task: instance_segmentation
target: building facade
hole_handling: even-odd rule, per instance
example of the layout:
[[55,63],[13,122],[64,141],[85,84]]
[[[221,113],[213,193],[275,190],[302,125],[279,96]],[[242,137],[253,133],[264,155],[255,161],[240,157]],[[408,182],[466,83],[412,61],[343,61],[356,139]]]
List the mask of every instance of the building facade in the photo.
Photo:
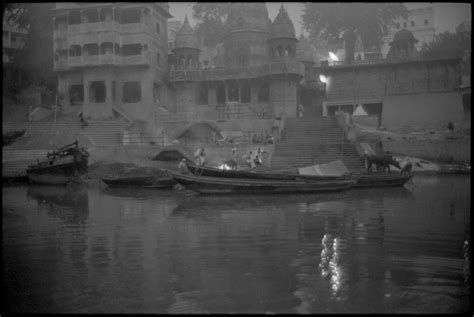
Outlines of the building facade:
[[153,111],[164,83],[164,79],[167,69],[167,55],[168,51],[167,34],[167,19],[170,17],[168,3],[58,3],[52,11],[53,22],[54,58],[54,70],[58,76],[58,90],[60,103],[65,112],[82,112],[85,118],[102,119],[110,119],[117,115],[132,119],[147,120]]
[[319,70],[326,76],[326,93],[327,99],[323,104],[323,115],[334,115],[336,110],[346,111],[352,114],[357,105],[361,105],[367,114],[379,116],[379,124],[390,129],[395,129],[404,127],[435,128],[444,128],[449,120],[455,123],[462,122],[464,113],[462,103],[462,99],[459,89],[461,83],[460,58],[449,58],[428,60],[419,58],[414,47],[415,40],[412,34],[406,30],[400,30],[395,36],[390,48],[389,58],[367,63],[359,63],[326,65]]
[[27,39],[27,31],[20,28],[8,22],[4,19],[3,22],[3,37],[2,41],[3,47],[2,51],[3,55],[2,63],[3,67],[3,77],[4,85],[13,83],[18,84],[21,82],[23,77],[20,69],[14,65],[13,60],[15,54],[24,47]]
[[296,116],[297,98],[297,85],[303,76],[303,66],[295,57],[297,41],[295,36],[294,27],[283,5],[274,21],[270,21],[265,3],[233,3],[228,18],[230,29],[223,42],[217,45],[212,63],[200,63],[201,48],[200,41],[186,19],[176,35],[173,60],[169,78],[169,82],[176,97],[175,111],[192,113],[199,108],[223,108],[227,111],[250,111],[268,116],[277,116],[284,112],[289,116]]
[[382,54],[385,58],[390,48],[390,44],[393,40],[395,34],[399,31],[404,29],[410,31],[418,41],[415,46],[416,50],[420,51],[423,45],[423,44],[432,42],[435,38],[434,19],[434,10],[432,5],[427,7],[417,8],[409,8],[407,18],[402,17],[395,19],[394,23],[390,26],[388,34],[384,39],[384,43],[382,46]]

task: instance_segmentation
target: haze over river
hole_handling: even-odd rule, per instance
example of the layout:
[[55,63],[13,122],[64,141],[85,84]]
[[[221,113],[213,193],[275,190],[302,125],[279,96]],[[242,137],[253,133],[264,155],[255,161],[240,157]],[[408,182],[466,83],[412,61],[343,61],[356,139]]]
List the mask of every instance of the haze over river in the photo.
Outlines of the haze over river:
[[137,189],[110,189],[105,186],[70,188],[39,186],[19,186],[3,187],[3,303],[5,312],[84,313],[455,313],[469,311],[470,176],[416,176],[414,186],[408,185],[404,188],[350,190],[342,193],[298,195],[230,196],[200,196],[188,191]]

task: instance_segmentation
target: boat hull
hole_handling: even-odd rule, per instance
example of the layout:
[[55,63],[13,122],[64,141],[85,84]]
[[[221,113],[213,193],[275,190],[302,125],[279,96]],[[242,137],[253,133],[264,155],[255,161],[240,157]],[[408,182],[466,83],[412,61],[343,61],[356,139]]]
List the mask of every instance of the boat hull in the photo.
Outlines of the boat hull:
[[103,179],[101,180],[110,187],[141,187],[153,189],[153,188],[157,189],[162,188],[170,188],[176,185],[176,181],[172,178],[156,178],[153,176],[145,176],[143,177],[135,177],[107,179]]
[[353,179],[357,181],[354,187],[357,188],[381,187],[400,187],[405,185],[412,177],[411,175],[392,175],[388,174],[380,175],[375,175],[367,174],[365,175],[353,175]]
[[307,175],[291,174],[272,172],[257,172],[241,170],[223,170],[215,168],[209,167],[199,167],[193,164],[188,163],[186,166],[191,173],[195,175],[211,177],[237,178],[252,179],[265,179],[288,180],[326,180],[345,179],[345,176],[325,176]]
[[288,180],[254,179],[225,178],[221,177],[212,177],[200,176],[177,174],[173,174],[173,178],[179,183],[185,187],[202,194],[248,194],[246,193],[259,194],[286,193],[306,193],[340,191],[348,189],[355,184],[355,180],[338,180],[311,182],[306,181]]

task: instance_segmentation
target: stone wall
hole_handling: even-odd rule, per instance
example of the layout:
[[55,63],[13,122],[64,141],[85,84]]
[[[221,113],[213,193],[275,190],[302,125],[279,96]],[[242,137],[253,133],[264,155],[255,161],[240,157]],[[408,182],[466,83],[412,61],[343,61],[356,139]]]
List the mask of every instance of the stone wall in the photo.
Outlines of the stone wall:
[[297,90],[296,83],[297,82],[281,78],[276,78],[271,81],[270,88],[270,103],[272,104],[274,116],[277,116],[283,112],[285,112],[288,117],[296,117],[297,101]]
[[470,140],[424,140],[410,141],[404,140],[390,141],[386,140],[382,142],[384,151],[390,151],[391,153],[422,158],[430,160],[445,162],[449,162],[451,158],[455,161],[460,162],[466,162],[470,163],[471,157],[471,145]]
[[447,92],[445,93],[419,94],[391,96],[385,96],[383,100],[382,119],[381,125],[390,130],[405,127],[424,129],[442,129],[446,127],[448,122],[452,121],[457,127],[463,122],[464,114],[461,95],[457,92]]

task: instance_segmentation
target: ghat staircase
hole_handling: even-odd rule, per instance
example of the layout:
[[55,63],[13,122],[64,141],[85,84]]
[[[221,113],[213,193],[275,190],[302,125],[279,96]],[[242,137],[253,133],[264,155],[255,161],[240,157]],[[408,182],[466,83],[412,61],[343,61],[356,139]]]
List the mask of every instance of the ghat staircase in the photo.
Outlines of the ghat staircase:
[[337,126],[336,117],[307,117],[305,118],[287,118],[285,124],[281,139],[276,145],[271,158],[271,168],[278,169],[295,168],[331,162],[337,160],[342,160],[350,172],[360,172],[364,170],[364,159],[358,154],[355,143],[345,140],[343,130]]
[[11,176],[20,176],[24,174],[27,166],[38,159],[44,158],[47,152],[51,150],[71,143],[78,139],[80,144],[86,148],[97,147],[108,147],[121,145],[121,135],[126,126],[125,122],[115,120],[113,121],[91,121],[87,127],[81,127],[78,117],[73,120],[67,120],[67,118],[59,119],[56,124],[50,121],[46,122],[42,121],[38,122],[12,121],[2,123],[2,131],[26,130],[25,135],[21,137],[10,146],[3,147],[2,152],[2,174],[4,177]]

